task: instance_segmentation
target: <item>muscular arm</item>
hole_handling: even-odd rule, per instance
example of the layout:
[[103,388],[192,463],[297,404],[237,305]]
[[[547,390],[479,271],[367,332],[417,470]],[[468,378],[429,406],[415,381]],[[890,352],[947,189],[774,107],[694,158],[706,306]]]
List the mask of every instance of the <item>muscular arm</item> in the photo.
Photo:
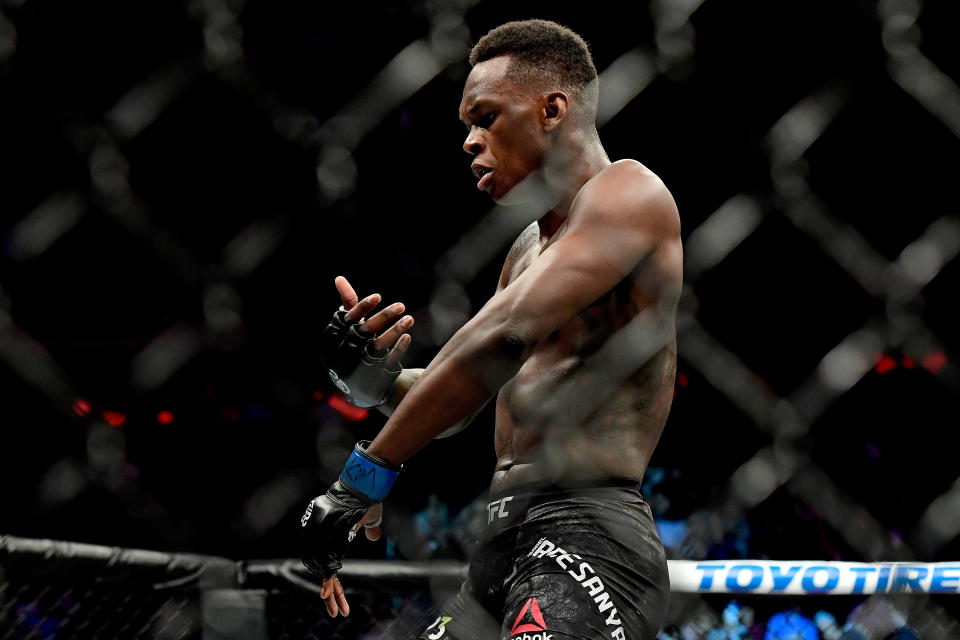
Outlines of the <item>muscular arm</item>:
[[[679,221],[672,198],[657,178],[638,165],[624,164],[611,166],[585,186],[571,208],[567,232],[543,252],[514,282],[497,293],[478,313],[451,338],[425,370],[370,446],[368,451],[395,464],[402,463],[451,425],[476,413],[519,369],[531,351],[569,318],[614,287],[644,259],[661,250],[679,255]],[[679,261],[670,259],[679,282]]]
[[[377,407],[379,411],[388,417],[392,415],[403,399],[420,377],[425,369],[419,368],[404,368],[397,379],[391,396],[385,403]],[[467,427],[473,420],[479,411],[461,420],[441,433],[435,438],[444,438],[455,434]]]
[[[508,282],[510,273],[517,261],[530,246],[537,242],[538,226],[535,221],[525,229],[516,240],[506,259],[496,288],[495,295],[500,293]],[[391,416],[414,385],[420,378],[425,369],[419,368],[404,368],[396,381],[390,398],[377,409],[387,417]],[[478,411],[450,427],[440,434],[437,438],[442,438],[456,433],[468,426],[480,411]]]
[[387,417],[391,416],[423,372],[423,368],[404,368],[395,382],[393,390],[390,396],[384,404],[378,406],[377,409]]

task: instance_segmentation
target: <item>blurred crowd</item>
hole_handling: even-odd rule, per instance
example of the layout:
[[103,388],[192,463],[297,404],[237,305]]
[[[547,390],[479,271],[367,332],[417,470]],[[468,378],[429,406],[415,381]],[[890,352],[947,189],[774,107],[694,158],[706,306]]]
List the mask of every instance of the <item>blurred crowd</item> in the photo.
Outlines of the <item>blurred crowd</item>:
[[766,621],[758,619],[753,608],[732,600],[718,616],[711,609],[702,609],[700,615],[679,622],[666,625],[659,635],[659,640],[922,640],[920,635],[908,625],[906,615],[891,602],[881,597],[873,597],[856,606],[842,623],[833,613],[823,610],[817,611],[812,618],[793,608],[774,613]]

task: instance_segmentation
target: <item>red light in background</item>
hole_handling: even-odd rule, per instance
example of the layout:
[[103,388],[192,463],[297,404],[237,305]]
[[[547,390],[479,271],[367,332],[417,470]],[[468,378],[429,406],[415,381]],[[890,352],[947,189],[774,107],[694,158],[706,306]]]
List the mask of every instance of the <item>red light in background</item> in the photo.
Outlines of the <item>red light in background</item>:
[[314,391],[312,394],[313,398],[317,400],[317,401],[321,401],[323,400],[325,396],[323,392],[319,391]]
[[127,418],[125,415],[119,412],[103,410],[102,415],[103,417],[111,427],[119,427],[123,425]]
[[170,424],[174,420],[174,416],[173,412],[166,410],[162,410],[157,413],[157,422],[164,425]]
[[220,419],[228,421],[238,421],[240,416],[239,411],[234,408],[224,408],[220,410]]
[[912,369],[915,367],[915,363],[913,359],[908,356],[904,356],[901,361],[902,366],[907,369]]
[[875,370],[878,375],[882,375],[896,368],[897,364],[896,360],[887,354],[883,354],[879,356],[878,355]]
[[354,422],[361,421],[367,418],[369,411],[363,408],[357,407],[349,403],[341,395],[334,395],[328,400],[328,404],[338,412],[346,419]]
[[933,374],[939,374],[945,367],[947,363],[947,359],[945,353],[941,351],[938,351],[927,354],[922,361],[922,366]]
[[683,389],[687,388],[688,384],[688,378],[683,372],[677,372],[677,385]]
[[91,406],[89,402],[82,398],[76,398],[73,404],[73,411],[78,415],[82,417],[86,417],[90,414],[91,410]]

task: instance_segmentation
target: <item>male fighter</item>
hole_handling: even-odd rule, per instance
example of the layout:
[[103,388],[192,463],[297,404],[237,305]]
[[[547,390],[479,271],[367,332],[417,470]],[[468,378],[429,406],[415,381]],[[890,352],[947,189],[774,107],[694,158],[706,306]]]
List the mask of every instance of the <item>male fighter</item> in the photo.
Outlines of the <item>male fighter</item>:
[[336,483],[310,504],[303,520],[305,565],[324,576],[323,591],[330,615],[349,610],[335,571],[359,527],[369,527],[368,537],[377,538],[381,503],[403,463],[433,439],[464,424],[496,394],[495,450],[498,458],[491,485],[488,528],[472,557],[466,583],[420,638],[543,640],[566,638],[654,639],[662,622],[669,594],[665,555],[639,484],[665,423],[672,400],[676,363],[675,317],[683,275],[679,215],[669,191],[653,173],[634,160],[609,161],[596,133],[597,75],[588,47],[577,34],[552,22],[533,20],[504,24],[485,35],[473,49],[459,113],[469,132],[463,145],[482,188],[499,204],[527,207],[533,221],[519,236],[506,259],[494,297],[446,343],[426,369],[399,371],[398,360],[411,341],[406,333],[413,321],[398,303],[363,321],[380,302],[377,294],[360,301],[345,278],[336,279],[344,305],[324,334],[325,361],[335,381],[357,402],[371,407],[383,402],[389,420],[372,443],[359,442]]

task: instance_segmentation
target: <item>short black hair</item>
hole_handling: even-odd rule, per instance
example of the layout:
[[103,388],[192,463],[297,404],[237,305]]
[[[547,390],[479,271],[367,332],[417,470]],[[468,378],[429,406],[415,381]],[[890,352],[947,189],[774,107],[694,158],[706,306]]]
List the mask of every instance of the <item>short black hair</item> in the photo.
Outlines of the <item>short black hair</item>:
[[512,59],[508,74],[515,82],[541,87],[552,83],[569,93],[583,105],[592,117],[596,112],[598,75],[587,43],[577,34],[570,29],[552,21],[535,19],[506,23],[493,29],[480,39],[470,52],[469,61],[471,66],[504,55],[509,55]]

